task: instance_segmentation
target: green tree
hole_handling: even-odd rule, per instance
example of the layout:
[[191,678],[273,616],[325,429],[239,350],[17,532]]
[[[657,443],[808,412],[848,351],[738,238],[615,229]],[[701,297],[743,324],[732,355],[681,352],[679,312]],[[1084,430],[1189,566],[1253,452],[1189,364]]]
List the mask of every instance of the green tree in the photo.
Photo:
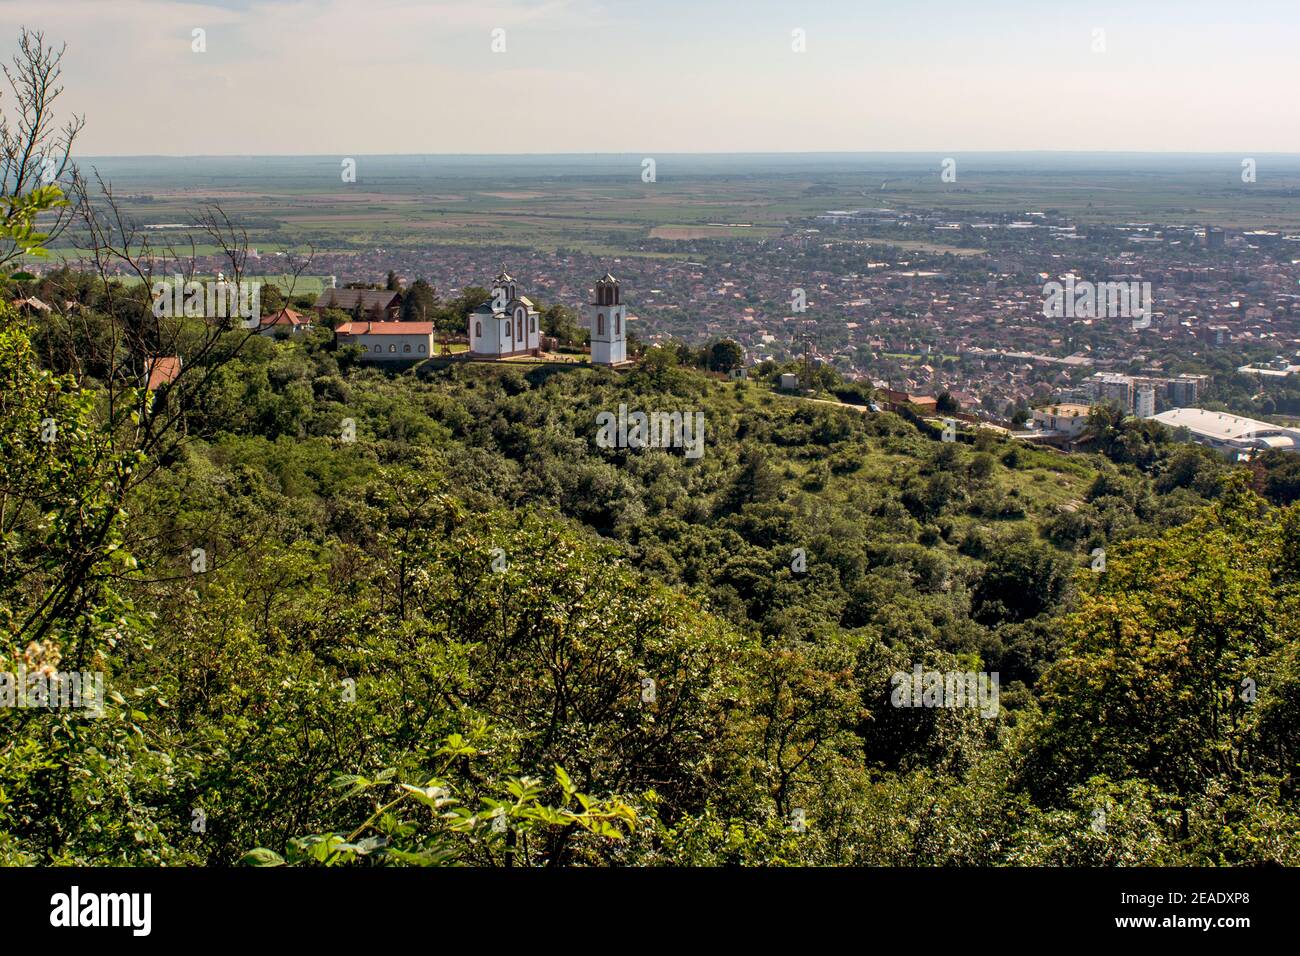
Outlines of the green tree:
[[1237,482],[1217,506],[1188,524],[1156,538],[1134,540],[1107,553],[1104,573],[1094,574],[1077,613],[1067,621],[1068,642],[1062,657],[1045,675],[1043,727],[1034,740],[1025,785],[1047,799],[1059,800],[1069,788],[1099,774],[1115,780],[1139,777],[1179,799],[1184,807],[1216,777],[1235,779],[1259,759],[1247,730],[1256,692],[1269,683],[1270,659],[1280,646],[1280,602],[1290,590],[1289,571],[1280,590],[1273,582],[1280,540],[1275,526],[1263,519],[1262,502]]
[[735,341],[724,339],[712,344],[708,349],[707,366],[710,370],[725,372],[735,368],[742,367],[744,362],[744,351]]
[[[403,293],[399,315],[400,321],[434,321],[437,304],[435,289],[421,276]],[[390,273],[395,282],[395,274]]]

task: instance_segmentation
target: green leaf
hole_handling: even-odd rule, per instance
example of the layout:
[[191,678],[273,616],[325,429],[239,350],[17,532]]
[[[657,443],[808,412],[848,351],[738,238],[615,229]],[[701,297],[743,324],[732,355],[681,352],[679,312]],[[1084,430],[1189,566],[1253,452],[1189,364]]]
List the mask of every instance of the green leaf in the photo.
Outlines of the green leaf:
[[278,854],[268,848],[256,848],[240,858],[238,865],[258,867],[274,867],[286,865],[284,859]]

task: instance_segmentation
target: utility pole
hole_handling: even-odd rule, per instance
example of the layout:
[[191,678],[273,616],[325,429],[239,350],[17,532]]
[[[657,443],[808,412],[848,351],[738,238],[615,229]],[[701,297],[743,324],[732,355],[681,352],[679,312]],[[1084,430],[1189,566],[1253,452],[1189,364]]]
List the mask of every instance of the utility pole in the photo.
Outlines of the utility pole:
[[795,334],[795,341],[796,347],[801,341],[803,346],[803,372],[801,378],[802,387],[806,390],[812,388],[811,367],[811,357],[810,350],[812,343],[812,336],[808,329],[813,323],[807,320],[800,323]]

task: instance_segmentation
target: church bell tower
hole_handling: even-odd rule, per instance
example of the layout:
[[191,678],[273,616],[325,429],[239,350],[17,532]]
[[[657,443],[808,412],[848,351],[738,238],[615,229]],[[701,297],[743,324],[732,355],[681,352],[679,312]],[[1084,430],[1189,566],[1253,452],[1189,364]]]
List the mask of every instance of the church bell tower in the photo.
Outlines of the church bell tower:
[[590,329],[591,359],[592,364],[614,365],[626,362],[626,323],[625,308],[621,301],[621,291],[619,281],[607,272],[596,284],[595,301],[584,306]]

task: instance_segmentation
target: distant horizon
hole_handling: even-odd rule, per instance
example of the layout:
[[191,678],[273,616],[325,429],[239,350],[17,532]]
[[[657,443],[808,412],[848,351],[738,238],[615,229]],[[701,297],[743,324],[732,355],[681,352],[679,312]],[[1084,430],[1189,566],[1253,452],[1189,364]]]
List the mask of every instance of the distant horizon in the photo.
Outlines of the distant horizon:
[[[178,187],[239,183],[243,188],[265,188],[291,180],[338,184],[346,169],[358,186],[382,186],[392,182],[501,179],[528,182],[574,179],[617,181],[650,189],[653,182],[752,176],[831,181],[859,180],[927,182],[937,189],[956,189],[1001,178],[1078,176],[1081,188],[1096,177],[1130,173],[1139,177],[1176,177],[1204,182],[1207,187],[1241,188],[1242,163],[1249,158],[1262,180],[1284,190],[1300,189],[1300,153],[1263,153],[1090,150],[804,151],[707,151],[677,152],[646,150],[634,152],[397,153],[141,154],[75,156],[75,161],[116,181],[144,187],[162,177]],[[945,183],[941,173],[951,166],[956,179]]]

